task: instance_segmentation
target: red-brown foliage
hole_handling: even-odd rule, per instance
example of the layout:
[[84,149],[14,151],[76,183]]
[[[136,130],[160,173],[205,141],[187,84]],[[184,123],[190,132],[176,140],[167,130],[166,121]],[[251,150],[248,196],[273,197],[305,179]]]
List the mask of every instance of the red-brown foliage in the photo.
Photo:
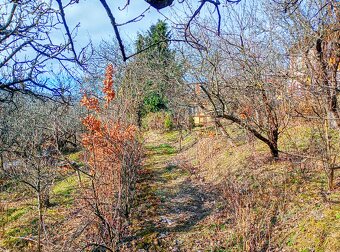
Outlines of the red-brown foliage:
[[112,104],[115,97],[115,92],[113,88],[113,66],[109,65],[106,70],[105,78],[102,89],[105,102],[104,106],[100,106],[100,101],[96,98],[90,98],[85,94],[80,103],[87,108],[90,114],[81,120],[87,131],[82,136],[82,143],[86,151],[85,160],[90,176],[90,184],[89,188],[86,192],[86,205],[90,213],[89,218],[95,219],[95,225],[91,227],[96,230],[92,234],[92,243],[101,246],[105,246],[113,249],[123,233],[130,209],[131,200],[133,195],[135,180],[135,175],[140,164],[141,156],[140,144],[137,139],[137,129],[135,126],[125,122],[122,117],[118,118],[117,114],[113,113],[115,109],[115,104]]

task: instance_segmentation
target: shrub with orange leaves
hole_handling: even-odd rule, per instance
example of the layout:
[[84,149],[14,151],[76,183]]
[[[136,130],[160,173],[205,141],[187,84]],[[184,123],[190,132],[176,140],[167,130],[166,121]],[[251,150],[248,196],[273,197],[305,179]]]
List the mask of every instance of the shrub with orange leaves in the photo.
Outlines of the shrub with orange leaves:
[[84,160],[89,170],[91,185],[85,192],[86,205],[89,212],[89,217],[95,219],[95,225],[91,227],[93,232],[91,243],[105,246],[114,249],[124,232],[129,214],[131,202],[135,185],[136,174],[141,161],[141,145],[138,140],[138,136],[137,127],[126,122],[113,113],[116,108],[112,101],[115,99],[115,93],[113,85],[113,67],[110,63],[106,69],[105,77],[102,90],[104,95],[105,104],[102,106],[97,98],[90,98],[85,94],[80,103],[87,108],[89,113],[87,117],[83,118],[82,122],[86,129],[86,133],[82,134],[82,143],[86,152]]
[[84,106],[89,110],[94,110],[99,111],[99,102],[97,98],[87,98],[89,97],[85,94],[81,100],[80,102],[82,106]]
[[110,63],[107,67],[105,75],[105,80],[104,78],[103,85],[104,83],[102,90],[105,95],[104,99],[106,100],[107,104],[109,104],[115,97],[115,93],[113,87],[113,65],[111,64]]

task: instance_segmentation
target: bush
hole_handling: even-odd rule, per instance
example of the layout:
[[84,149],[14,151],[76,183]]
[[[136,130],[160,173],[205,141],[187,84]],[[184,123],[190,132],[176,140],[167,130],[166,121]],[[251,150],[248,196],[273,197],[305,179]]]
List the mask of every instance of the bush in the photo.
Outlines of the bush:
[[146,115],[150,113],[153,113],[158,112],[167,108],[165,98],[163,97],[159,94],[155,92],[150,92],[152,93],[147,94],[145,98],[144,98],[142,110],[142,115]]
[[142,122],[142,128],[145,130],[164,130],[164,124],[166,116],[166,113],[164,112],[157,112],[155,113],[150,113],[143,117]]
[[169,131],[172,130],[174,125],[173,126],[173,121],[171,116],[170,114],[166,114],[164,122],[164,128]]

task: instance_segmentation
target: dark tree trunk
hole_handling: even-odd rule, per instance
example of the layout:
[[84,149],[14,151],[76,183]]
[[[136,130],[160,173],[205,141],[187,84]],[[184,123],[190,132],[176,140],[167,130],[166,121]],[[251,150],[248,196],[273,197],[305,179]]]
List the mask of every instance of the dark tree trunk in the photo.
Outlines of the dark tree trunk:
[[273,158],[277,159],[279,156],[279,151],[277,147],[277,144],[274,144],[269,146],[270,148],[271,153]]
[[334,189],[334,171],[333,167],[330,171],[329,178],[328,182],[329,188],[330,191]]
[[46,207],[47,208],[51,206],[49,191],[48,189],[47,192],[41,192],[41,203],[42,207]]
[[0,153],[0,170],[4,172],[5,172],[4,167],[4,160],[3,155],[4,154]]
[[277,128],[278,127],[273,127],[273,128],[270,133],[269,136],[265,137],[258,131],[256,129],[245,123],[240,119],[232,115],[223,115],[223,118],[232,121],[236,123],[247,130],[252,134],[258,139],[265,143],[270,149],[272,155],[275,159],[279,157],[278,142],[279,132]]
[[142,113],[141,108],[139,108],[136,115],[137,115],[137,125],[140,130],[142,126]]
[[[272,155],[276,160],[279,156],[278,143],[279,132],[279,128],[276,117],[274,113],[275,112],[269,102],[266,94],[263,89],[262,96],[263,100],[265,104],[265,108],[267,112],[268,123],[269,127],[267,136],[264,136],[261,131],[257,129],[250,124],[249,124],[244,120],[241,119],[233,113],[229,114],[218,115],[214,118],[216,123],[220,118],[225,118],[223,119],[229,120],[237,124],[247,130],[257,138],[269,146]],[[204,86],[200,85],[201,88],[207,96],[209,100],[213,106],[217,115],[217,109],[211,96]]]
[[275,128],[270,134],[269,141],[270,141],[268,145],[271,151],[271,153],[273,158],[277,158],[279,157],[278,142],[278,135],[279,137],[278,129]]
[[[327,46],[329,46],[328,42],[322,38],[319,38],[316,42],[316,49],[319,62],[320,65],[319,78],[321,82],[326,90],[328,102],[328,111],[331,122],[331,126],[334,127],[340,128],[339,111],[337,97],[338,93],[336,76],[337,70],[337,66],[333,69],[329,66],[327,54]],[[335,49],[333,45],[333,50],[337,51],[340,47],[335,47]],[[326,50],[325,48],[326,45]]]

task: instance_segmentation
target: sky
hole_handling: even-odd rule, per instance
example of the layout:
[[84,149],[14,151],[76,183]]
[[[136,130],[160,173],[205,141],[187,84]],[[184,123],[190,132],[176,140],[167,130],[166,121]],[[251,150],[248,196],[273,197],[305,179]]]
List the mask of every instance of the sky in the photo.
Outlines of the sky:
[[[112,26],[108,17],[104,9],[99,0],[81,0],[79,3],[67,8],[65,12],[68,23],[70,27],[75,27],[79,22],[80,25],[76,39],[76,43],[79,45],[84,45],[88,43],[89,39],[91,39],[94,45],[98,45],[102,39],[108,40],[109,38],[115,39]],[[145,16],[141,21],[122,26],[119,29],[122,37],[125,43],[132,43],[135,39],[138,33],[141,33],[147,30],[151,25],[156,23],[158,19],[164,19],[164,17],[155,9],[151,7],[150,10],[145,13]],[[118,9],[124,7],[126,0],[109,0],[107,1],[110,6],[117,23],[123,23],[136,17],[150,6],[143,0],[131,0],[129,5],[122,11]],[[160,11],[166,15],[168,12],[167,8]]]
[[[175,18],[182,19],[186,17],[183,13],[183,9],[188,10],[190,5],[192,11],[196,10],[201,1],[197,0],[174,0],[174,5],[170,8],[168,7],[158,11],[145,2],[145,0],[130,0],[130,4],[123,10],[119,9],[124,7],[128,0],[106,0],[110,6],[117,23],[124,23],[138,16],[149,8],[142,20],[119,27],[120,33],[124,44],[127,48],[134,43],[138,34],[147,31],[151,25],[156,23],[159,19],[167,21],[166,17],[170,18],[169,25],[171,25]],[[111,24],[108,16],[104,8],[99,0],[79,0],[79,2],[65,8],[66,20],[71,30],[79,24],[77,34],[74,39],[76,51],[79,53],[81,49],[91,41],[96,48],[103,39],[107,41],[116,41],[113,28]],[[49,42],[50,37],[54,45],[64,44],[68,40],[63,26],[60,24],[53,30],[41,38],[45,39],[41,43]],[[47,71],[40,75],[47,80],[51,77],[47,74],[51,72],[58,73],[61,67],[57,61],[53,60],[44,62],[42,66]],[[29,45],[22,50],[16,54],[17,59],[24,61],[27,59],[35,59],[36,53]],[[56,10],[58,9],[56,0],[41,0],[42,2],[51,3]],[[12,1],[6,0],[6,7],[12,8]],[[64,6],[71,0],[62,0]],[[204,8],[200,14],[205,14],[206,8]],[[12,65],[8,65],[9,72],[11,72]],[[0,55],[0,59],[7,56],[5,55]],[[4,9],[0,9],[0,13],[4,13]]]

